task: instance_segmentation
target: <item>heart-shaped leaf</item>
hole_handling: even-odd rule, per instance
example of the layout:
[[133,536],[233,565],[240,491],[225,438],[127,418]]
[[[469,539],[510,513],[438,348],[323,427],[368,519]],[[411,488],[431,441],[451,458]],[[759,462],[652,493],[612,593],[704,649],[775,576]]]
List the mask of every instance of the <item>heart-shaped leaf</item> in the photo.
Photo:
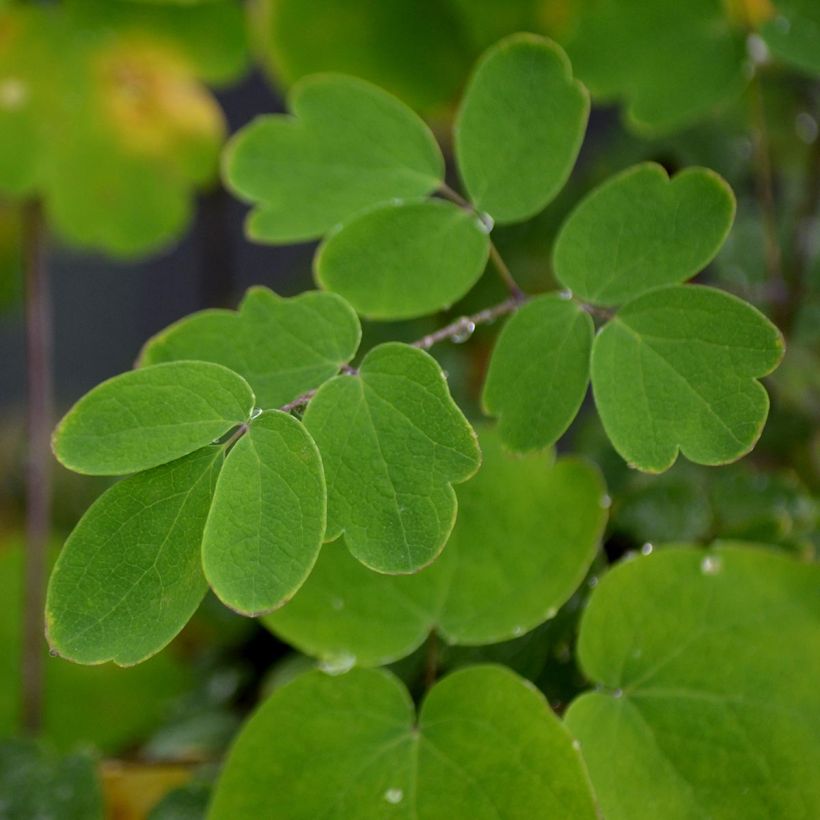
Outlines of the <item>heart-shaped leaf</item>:
[[456,498],[452,484],[467,480],[479,466],[480,456],[475,434],[449,394],[444,374],[431,356],[420,350],[393,342],[373,348],[363,359],[358,376],[341,375],[324,384],[308,405],[303,421],[320,449],[327,482],[328,504],[327,541],[344,534],[349,549],[361,561],[379,572],[398,573],[413,572],[432,561],[442,550],[456,518]]
[[248,430],[230,450],[217,484],[202,543],[202,560],[206,577],[219,598],[227,605],[243,614],[255,616],[281,605],[301,586],[315,562],[324,535],[326,511],[325,482],[318,450],[302,424],[284,412],[269,411],[252,420]]
[[576,74],[586,84],[596,101],[624,100],[628,121],[640,130],[657,132],[674,130],[705,115],[720,103],[738,94],[746,83],[745,66],[747,60],[744,27],[733,24],[723,3],[712,0],[694,0],[684,3],[670,3],[665,0],[602,0],[586,7],[565,44]]
[[249,288],[237,312],[215,309],[202,311],[179,321],[152,337],[143,348],[139,363],[143,366],[181,360],[202,360],[224,365],[244,377],[255,392],[259,406],[269,410],[279,407],[330,378],[356,354],[361,334],[359,322],[354,312],[344,300],[334,294],[308,292],[285,300],[264,286]]
[[53,450],[59,461],[74,472],[103,475],[120,475],[147,469],[176,459],[206,445],[248,419],[254,407],[254,393],[241,376],[218,364],[185,361],[163,364],[124,373],[103,382],[79,400],[63,418],[53,436]]
[[578,412],[589,384],[589,363],[594,331],[592,319],[579,305],[558,295],[545,295],[531,301],[510,318],[498,338],[489,366],[483,393],[483,404],[486,412],[499,417],[499,431],[506,444],[516,451],[526,451],[550,446],[563,434]]
[[756,308],[729,294],[709,288],[689,285],[654,289],[626,305],[598,334],[593,345],[591,364],[592,386],[599,415],[614,447],[628,462],[647,472],[663,472],[674,463],[679,449],[692,461],[704,464],[719,464],[733,461],[748,452],[759,438],[770,406],[765,389],[756,379],[770,373],[782,358],[784,346],[780,332]]
[[662,166],[644,162],[617,175],[589,194],[572,213],[561,229],[554,248],[554,267],[557,278],[577,296],[584,300],[603,305],[618,305],[658,286],[681,283],[695,275],[714,258],[727,236],[734,218],[735,202],[732,190],[722,178],[706,168],[688,168],[670,180]]
[[99,663],[111,660],[122,666],[136,664],[160,650],[183,628],[200,603],[207,589],[201,566],[200,545],[217,476],[222,465],[222,447],[207,447],[175,462],[124,479],[108,490],[91,506],[67,540],[51,576],[45,608],[49,643],[60,656],[82,663]]
[[486,644],[516,637],[552,617],[580,584],[594,557],[606,518],[603,481],[591,464],[569,457],[553,463],[550,453],[517,458],[503,451],[496,431],[483,430],[480,439],[484,462],[476,476],[458,488],[459,517],[443,554],[433,565],[410,577],[383,576],[361,565],[339,544],[326,544],[308,581],[290,603],[264,621],[282,639],[330,664],[357,663],[364,666],[383,664],[405,656],[419,646],[433,628],[450,644]]
[[489,248],[489,237],[483,222],[472,213],[442,200],[391,203],[374,209],[343,225],[326,239],[315,260],[316,279],[321,286],[346,298],[360,314],[372,319],[396,319],[417,317],[448,307],[467,292],[479,278],[486,264]]
[[256,205],[246,226],[250,236],[259,241],[278,243],[313,239],[365,208],[396,198],[422,196],[437,188],[443,179],[444,163],[436,141],[422,120],[408,107],[378,87],[352,77],[331,74],[308,77],[293,87],[287,100],[293,117],[278,115],[259,118],[238,133],[228,146],[225,165],[227,182],[237,194]]
[[820,569],[762,549],[727,546],[708,552],[698,549],[662,549],[614,568],[594,591],[581,622],[579,649],[583,670],[600,690],[580,696],[571,706],[566,717],[567,726],[579,740],[603,814],[612,820],[645,820],[689,818],[812,817],[820,815],[820,786],[815,775],[820,764],[820,691],[816,685],[820,670]]
[[775,55],[812,76],[820,76],[820,6],[813,0],[777,0],[776,11],[762,28],[762,34],[767,45]]
[[574,164],[583,139],[589,112],[589,99],[584,87],[572,78],[571,67],[563,51],[551,41],[532,35],[519,34],[505,39],[487,51],[478,63],[466,90],[455,124],[455,151],[460,174],[471,199],[478,209],[489,214],[498,223],[511,223],[525,220],[540,211],[563,187]]
[[429,692],[416,718],[410,694],[394,676],[379,670],[354,670],[338,678],[311,671],[275,692],[244,727],[229,754],[211,805],[212,820],[245,817],[285,817],[295,820],[332,816],[352,820],[398,817],[450,818],[543,817],[580,820],[597,816],[581,761],[565,730],[540,693],[515,674],[499,666],[476,666],[448,675]]

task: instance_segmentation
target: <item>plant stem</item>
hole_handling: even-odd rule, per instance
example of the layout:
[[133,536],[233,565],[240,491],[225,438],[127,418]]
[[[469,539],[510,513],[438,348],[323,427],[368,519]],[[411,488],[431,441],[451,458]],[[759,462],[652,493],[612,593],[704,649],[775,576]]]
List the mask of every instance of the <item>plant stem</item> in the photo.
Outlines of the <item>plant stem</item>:
[[789,286],[783,273],[782,256],[779,238],[775,202],[769,138],[759,73],[755,73],[749,86],[750,100],[750,111],[754,157],[755,182],[759,207],[761,213],[765,246],[766,262],[770,287],[769,300],[775,317],[780,323],[785,319],[784,310],[789,297]]
[[50,531],[51,477],[50,434],[52,423],[52,327],[43,218],[40,203],[33,202],[26,206],[24,220],[24,258],[27,390],[26,432],[27,444],[25,475],[26,501],[26,540],[21,671],[22,725],[27,732],[35,734],[40,730],[42,718],[43,681],[44,613],[48,542]]
[[428,350],[437,343],[462,336],[467,337],[471,335],[476,326],[491,323],[501,316],[514,312],[526,301],[526,296],[522,294],[518,296],[513,296],[502,302],[470,315],[460,317],[449,324],[411,343],[413,347]]
[[439,647],[438,637],[435,631],[431,631],[427,642],[425,658],[424,681],[425,690],[429,690],[435,683],[438,675]]

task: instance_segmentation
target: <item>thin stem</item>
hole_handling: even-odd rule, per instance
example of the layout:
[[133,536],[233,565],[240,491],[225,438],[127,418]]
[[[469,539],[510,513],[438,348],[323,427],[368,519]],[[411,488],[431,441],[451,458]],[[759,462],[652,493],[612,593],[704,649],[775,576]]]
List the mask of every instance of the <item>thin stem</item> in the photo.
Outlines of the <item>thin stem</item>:
[[413,347],[427,350],[436,344],[444,341],[461,338],[466,339],[471,335],[476,326],[491,323],[502,316],[514,312],[526,301],[526,297],[511,297],[500,303],[468,316],[462,316],[449,324],[411,343]]
[[33,735],[39,731],[42,719],[43,680],[44,615],[47,552],[50,529],[51,479],[50,433],[52,424],[52,339],[51,314],[43,218],[39,203],[30,203],[25,210],[24,258],[27,384],[27,447],[25,477],[26,499],[26,544],[21,675],[22,723],[25,730]]
[[762,218],[766,260],[770,286],[769,300],[776,318],[782,321],[786,303],[789,295],[789,288],[783,272],[782,253],[779,241],[769,140],[764,104],[759,74],[755,73],[750,84],[750,112],[757,196]]
[[[525,294],[516,281],[495,244],[490,240],[489,256],[500,277],[512,296],[521,300],[525,299]],[[443,182],[439,189],[440,194],[466,210],[473,213],[484,222],[489,222],[489,218],[479,213],[463,196]],[[490,223],[488,230],[492,229]]]
[[425,659],[424,680],[425,690],[429,690],[435,684],[438,674],[439,652],[439,642],[438,637],[435,631],[431,631],[427,642]]

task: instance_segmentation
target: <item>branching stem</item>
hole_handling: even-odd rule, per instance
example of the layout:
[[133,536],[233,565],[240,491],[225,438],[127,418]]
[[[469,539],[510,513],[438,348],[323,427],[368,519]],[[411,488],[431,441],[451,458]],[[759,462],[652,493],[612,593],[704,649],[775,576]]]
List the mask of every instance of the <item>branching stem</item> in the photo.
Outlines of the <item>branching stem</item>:
[[25,476],[26,508],[26,542],[21,670],[22,726],[28,733],[36,734],[41,727],[43,694],[44,615],[48,543],[50,532],[51,480],[50,434],[52,423],[52,327],[43,218],[40,203],[33,202],[26,207],[24,221],[24,258],[26,355],[28,400],[26,413],[27,445]]

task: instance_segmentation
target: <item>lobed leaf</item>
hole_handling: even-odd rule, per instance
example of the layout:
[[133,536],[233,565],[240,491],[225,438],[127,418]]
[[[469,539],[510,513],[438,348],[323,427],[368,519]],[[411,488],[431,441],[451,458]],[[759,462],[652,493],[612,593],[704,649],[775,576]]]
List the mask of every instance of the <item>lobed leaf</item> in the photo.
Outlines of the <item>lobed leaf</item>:
[[563,51],[550,40],[532,35],[516,34],[503,40],[488,50],[479,61],[469,82],[454,126],[455,152],[460,174],[470,198],[478,209],[489,214],[498,223],[513,223],[527,219],[543,209],[563,187],[576,160],[585,132],[589,111],[589,99],[584,87],[572,78],[571,67]]
[[295,85],[288,96],[288,105],[294,116],[275,115],[258,118],[232,138],[225,153],[225,179],[236,194],[255,205],[247,224],[248,235],[259,242],[283,243],[317,238],[334,226],[366,208],[396,198],[423,196],[440,186],[445,166],[438,146],[426,125],[412,110],[380,88],[350,76],[330,74],[307,77]]
[[222,447],[206,447],[181,459],[122,480],[104,493],[87,511],[65,543],[50,578],[46,605],[47,636],[52,649],[67,659],[92,665],[110,660],[124,666],[136,664],[162,649],[185,625],[208,590],[201,568],[200,547],[216,480],[222,464]]
[[668,286],[645,293],[623,308],[596,336],[592,351],[591,370],[593,391],[600,418],[615,449],[631,464],[647,472],[663,472],[673,464],[679,450],[692,461],[703,464],[720,464],[733,461],[750,451],[760,435],[768,412],[768,395],[757,379],[772,371],[783,356],[784,342],[777,328],[749,304],[726,293],[702,286]]
[[553,462],[544,453],[517,459],[504,452],[496,432],[483,429],[480,438],[484,461],[477,475],[458,488],[459,515],[445,551],[433,565],[412,576],[386,576],[373,572],[356,561],[341,544],[326,544],[309,579],[289,604],[263,621],[281,638],[332,666],[354,662],[365,666],[389,663],[414,651],[434,629],[451,644],[486,644],[516,637],[555,615],[581,582],[595,555],[606,519],[603,481],[592,465],[571,457]]
[[280,606],[301,586],[314,564],[322,542],[326,516],[326,493],[321,461],[317,448],[301,423],[285,413],[270,410],[251,421],[248,430],[230,450],[217,484],[202,541],[202,558],[205,575],[218,597],[227,605],[242,614],[255,616]]
[[201,360],[220,364],[243,376],[255,392],[257,404],[267,409],[277,408],[319,385],[339,371],[355,354],[361,337],[359,321],[354,312],[344,300],[334,294],[309,292],[285,300],[266,287],[256,286],[248,290],[237,311],[214,309],[202,311],[179,321],[152,337],[141,351],[139,364],[143,366],[181,360]]
[[249,418],[254,406],[254,395],[246,381],[234,372],[213,363],[183,361],[164,364],[124,373],[103,382],[79,400],[63,418],[53,434],[52,445],[56,457],[63,465],[76,472],[103,475],[116,475],[140,471],[171,461],[208,444]]
[[315,279],[325,289],[336,292],[348,300],[360,315],[373,319],[397,319],[418,317],[446,308],[467,293],[480,277],[485,267],[489,250],[489,237],[485,226],[476,215],[451,203],[440,200],[423,200],[382,205],[346,223],[327,237],[315,259]]
[[815,776],[820,759],[820,698],[816,684],[820,668],[820,600],[817,595],[820,569],[765,550],[726,545],[714,550],[667,548],[616,566],[593,592],[581,623],[579,650],[583,670],[600,689],[576,698],[566,716],[567,727],[578,738],[603,815],[612,820],[670,818],[815,817],[820,811],[820,787]]
[[727,237],[734,218],[735,202],[731,187],[719,176],[706,168],[688,168],[670,179],[662,166],[652,163],[643,163],[618,174],[590,193],[571,214],[560,231],[554,248],[554,267],[557,278],[580,299],[603,305],[618,305],[659,286],[681,283],[695,275],[713,259]]
[[814,77],[820,76],[820,8],[814,0],[777,0],[776,11],[762,27],[761,32],[767,45],[775,55],[791,65]]
[[325,471],[328,496],[327,541],[344,534],[349,549],[361,562],[381,573],[412,573],[433,560],[443,547],[456,519],[456,498],[451,484],[467,480],[477,469],[481,459],[474,432],[450,396],[444,375],[434,359],[420,350],[394,342],[374,347],[363,359],[358,376],[339,376],[325,383],[309,403],[303,422],[319,447]]
[[589,362],[594,332],[592,318],[578,303],[553,294],[536,298],[521,308],[510,318],[499,336],[492,354],[485,382],[482,400],[486,413],[499,416],[499,432],[506,445],[517,451],[528,451],[552,445],[566,430],[579,410],[589,384]]
[[450,675],[431,688],[416,719],[410,694],[394,676],[379,670],[354,670],[338,678],[310,672],[276,691],[247,723],[230,752],[211,805],[212,819],[264,816],[294,820],[330,816],[359,820],[393,817],[449,818],[454,817],[489,818],[501,816],[499,806],[508,817],[595,818],[595,808],[581,761],[560,721],[553,715],[541,694],[518,676],[499,666],[470,667]]

